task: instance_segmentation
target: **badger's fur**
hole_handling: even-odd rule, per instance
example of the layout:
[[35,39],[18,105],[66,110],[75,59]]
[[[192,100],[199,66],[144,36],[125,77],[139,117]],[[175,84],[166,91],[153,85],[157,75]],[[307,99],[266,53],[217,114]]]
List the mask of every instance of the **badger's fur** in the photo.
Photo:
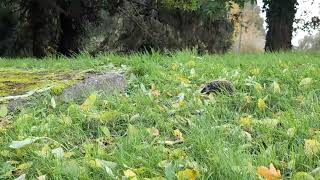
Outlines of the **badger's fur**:
[[225,80],[215,80],[211,82],[210,82],[205,85],[201,91],[201,93],[209,94],[212,93],[221,93],[226,92],[230,95],[233,95],[234,91],[234,88],[232,82]]

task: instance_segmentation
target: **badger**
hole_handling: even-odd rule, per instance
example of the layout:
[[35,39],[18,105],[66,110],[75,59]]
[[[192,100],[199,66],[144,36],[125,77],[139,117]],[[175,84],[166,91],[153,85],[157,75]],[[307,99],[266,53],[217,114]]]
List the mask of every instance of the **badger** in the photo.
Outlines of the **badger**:
[[208,83],[202,88],[201,93],[209,94],[212,93],[221,93],[225,92],[229,94],[229,95],[233,95],[234,91],[234,87],[232,83],[233,82],[231,82],[227,80],[214,80]]

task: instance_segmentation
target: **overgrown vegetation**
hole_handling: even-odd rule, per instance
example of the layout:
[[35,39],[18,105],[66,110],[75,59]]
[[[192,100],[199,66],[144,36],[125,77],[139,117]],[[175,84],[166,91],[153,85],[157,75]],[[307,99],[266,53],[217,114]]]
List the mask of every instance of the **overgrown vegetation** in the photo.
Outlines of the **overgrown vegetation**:
[[[297,177],[319,178],[320,133],[319,128],[320,109],[319,54],[285,53],[257,55],[225,55],[201,56],[185,51],[165,56],[155,53],[149,55],[135,54],[130,56],[102,55],[95,58],[85,55],[80,56],[71,61],[46,59],[40,61],[29,59],[1,60],[1,67],[37,69],[47,67],[52,70],[71,69],[82,70],[100,67],[111,63],[117,67],[124,65],[129,67],[127,74],[129,85],[126,93],[110,96],[95,94],[80,102],[66,103],[62,104],[48,94],[41,99],[34,100],[34,106],[28,107],[16,114],[6,114],[4,105],[0,109],[0,178],[9,179],[25,176],[29,179],[40,177],[59,179],[109,179],[114,178],[141,179],[145,178],[156,179],[257,179],[261,177],[279,179],[287,179]],[[206,96],[199,93],[201,85],[212,79],[229,79],[235,84],[236,92],[232,97],[223,94]],[[269,163],[275,166],[268,169]]]

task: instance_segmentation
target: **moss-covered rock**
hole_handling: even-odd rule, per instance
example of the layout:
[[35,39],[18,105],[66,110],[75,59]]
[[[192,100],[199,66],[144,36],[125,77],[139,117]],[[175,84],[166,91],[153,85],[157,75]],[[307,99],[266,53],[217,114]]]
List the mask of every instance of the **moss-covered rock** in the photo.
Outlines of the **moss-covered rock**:
[[11,69],[0,69],[0,97],[16,95],[20,95],[32,90],[39,89],[50,86],[52,86],[52,93],[57,94],[63,91],[64,88],[77,82],[78,80],[83,79],[83,73],[75,71],[55,71],[33,70]]

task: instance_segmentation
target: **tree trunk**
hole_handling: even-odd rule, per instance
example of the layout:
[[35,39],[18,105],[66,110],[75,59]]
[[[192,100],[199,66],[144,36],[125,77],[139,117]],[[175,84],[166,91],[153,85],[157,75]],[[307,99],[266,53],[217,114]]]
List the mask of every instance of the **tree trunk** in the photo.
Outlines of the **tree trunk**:
[[57,14],[57,9],[44,3],[39,0],[34,0],[30,2],[29,13],[29,21],[31,28],[32,33],[33,49],[33,56],[38,57],[36,58],[41,58],[55,52],[56,44],[56,40],[58,35],[57,22],[60,22],[56,19],[58,18]]
[[266,10],[267,14],[268,32],[267,30],[266,41],[265,50],[268,51],[274,51],[289,50],[292,48],[291,39],[292,41],[293,26],[296,10],[297,0],[273,0],[269,1],[265,0],[265,3],[267,3],[267,8]]
[[80,36],[83,35],[83,27],[75,18],[69,17],[63,14],[62,14],[60,20],[61,18],[61,36],[59,44],[58,52],[64,55],[69,56],[79,53],[79,52],[83,46],[82,41],[83,37]]

